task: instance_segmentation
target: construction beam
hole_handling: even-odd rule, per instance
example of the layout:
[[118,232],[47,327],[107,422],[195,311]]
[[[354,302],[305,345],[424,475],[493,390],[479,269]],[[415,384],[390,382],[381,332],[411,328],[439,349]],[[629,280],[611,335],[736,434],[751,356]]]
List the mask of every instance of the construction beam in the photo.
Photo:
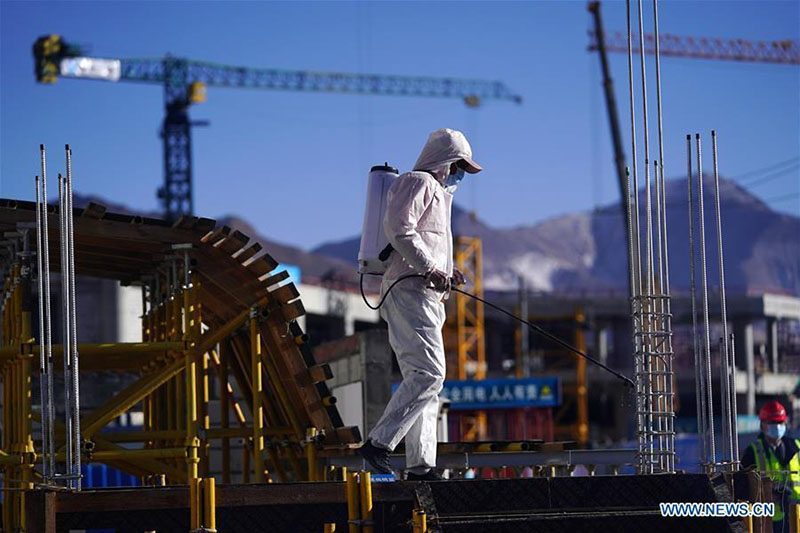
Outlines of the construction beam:
[[[213,349],[220,341],[229,336],[241,326],[248,319],[250,311],[249,308],[240,313],[233,319],[221,327],[209,331],[200,338],[196,350],[199,353],[206,353]],[[255,307],[260,307],[267,304],[267,299],[263,298],[255,304]]]
[[177,358],[165,367],[144,377],[121,392],[107,403],[85,417],[82,423],[84,438],[88,438],[96,433],[109,422],[135,405],[146,396],[175,376],[184,368],[186,361],[182,358]]
[[[152,361],[155,356],[166,357],[168,351],[178,351],[183,349],[185,344],[181,341],[176,342],[79,344],[78,349],[81,358],[81,372],[93,372],[111,370],[138,370]],[[0,364],[18,356],[38,359],[40,348],[39,344],[29,343],[24,343],[18,346],[7,346],[0,348]],[[52,347],[54,359],[54,370],[63,371],[63,360],[59,357],[63,351],[63,346],[59,344]],[[39,372],[39,367],[35,366],[32,371]]]

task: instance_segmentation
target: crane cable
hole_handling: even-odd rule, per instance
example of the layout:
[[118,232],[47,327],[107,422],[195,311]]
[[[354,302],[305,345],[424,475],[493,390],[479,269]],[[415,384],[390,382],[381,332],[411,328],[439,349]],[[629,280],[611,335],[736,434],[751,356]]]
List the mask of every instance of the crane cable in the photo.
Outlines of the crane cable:
[[[571,352],[579,356],[601,368],[623,381],[624,385],[635,388],[635,383],[629,378],[623,374],[609,367],[600,361],[594,358],[537,325],[521,318],[504,309],[481,298],[476,295],[460,289],[451,284],[449,288],[453,291],[460,293],[484,304],[527,326],[536,332]],[[419,274],[412,274],[400,277],[390,285],[381,298],[376,306],[372,306],[367,299],[364,289],[363,281],[365,276],[362,272],[360,280],[360,288],[363,301],[371,309],[376,310],[380,309],[383,305],[387,296],[398,283],[404,280],[412,278],[418,278],[427,279],[425,275]],[[368,274],[379,276],[381,274]]]

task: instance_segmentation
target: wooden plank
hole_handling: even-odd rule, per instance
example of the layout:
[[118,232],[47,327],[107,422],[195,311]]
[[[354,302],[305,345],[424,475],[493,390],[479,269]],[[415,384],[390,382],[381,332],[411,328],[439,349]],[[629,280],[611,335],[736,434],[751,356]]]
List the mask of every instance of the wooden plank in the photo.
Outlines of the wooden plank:
[[284,318],[287,323],[307,314],[301,300],[295,300],[295,301],[285,305],[281,305],[281,309]]
[[288,284],[284,285],[271,292],[276,298],[279,302],[283,304],[287,304],[292,301],[300,297],[299,292],[296,287],[292,282]]
[[264,279],[263,282],[264,286],[268,288],[272,287],[277,284],[289,278],[290,274],[285,270],[277,273]]
[[269,359],[274,368],[288,398],[289,404],[285,405],[279,401],[285,411],[291,410],[300,425],[304,427],[311,425],[321,429],[329,426],[327,420],[318,417],[314,418],[309,417],[308,405],[319,401],[319,397],[311,385],[303,386],[298,377],[304,375],[307,370],[303,364],[298,365],[296,359],[291,356],[290,348],[285,339],[279,333],[280,328],[276,329],[277,321],[268,319],[260,328],[262,342],[265,347],[264,356]]
[[154,263],[162,261],[165,257],[163,253],[153,253],[145,251],[124,249],[111,246],[97,246],[94,241],[88,242],[81,240],[81,243],[76,242],[74,247],[76,260],[83,256],[90,256],[107,258],[116,261],[124,262],[129,261],[145,263]]
[[[141,511],[167,509],[184,509],[188,513],[189,486],[117,488],[112,490],[85,490],[76,493],[33,491],[28,494],[49,494],[54,501],[52,508],[60,513],[79,513]],[[277,483],[216,485],[216,504],[217,508],[259,506],[340,504],[345,506],[347,501],[344,483]],[[413,484],[399,483],[372,483],[373,500],[388,505],[401,503],[414,504]],[[29,526],[29,531],[51,531],[34,529]]]
[[323,382],[329,379],[333,378],[333,373],[331,367],[326,363],[322,364],[313,366],[308,369],[308,373],[310,380],[314,383]]
[[361,441],[361,436],[359,428],[356,426],[347,426],[335,428],[334,432],[337,442],[342,443],[356,443]]
[[42,490],[32,490],[25,493],[25,510],[27,522],[27,530],[32,532],[47,533],[56,533],[56,493]]
[[225,239],[219,242],[215,245],[217,248],[230,255],[232,255],[246,245],[249,240],[248,236],[237,230],[235,230],[232,234],[228,235]]
[[346,504],[346,496],[344,483],[275,483],[270,484],[228,485],[217,489],[217,506],[221,507],[236,506],[234,507],[264,505],[294,505],[303,504],[307,505],[322,504]]
[[191,229],[197,222],[199,220],[196,216],[184,214],[172,224],[172,228]]
[[[134,217],[121,217],[107,212],[102,220],[96,220],[78,217],[74,221],[74,230],[77,243],[78,235],[88,238],[104,237],[122,241],[144,242],[151,245],[158,244],[197,243],[202,236],[199,232],[152,223],[146,218],[142,218],[142,224],[133,225],[129,224]],[[58,213],[51,213],[48,222],[52,227],[57,229],[58,223]],[[34,221],[36,215],[30,216],[30,221]],[[119,217],[125,219],[118,222]]]
[[210,232],[209,232],[200,239],[201,242],[206,243],[213,245],[217,242],[226,237],[231,232],[231,228],[227,226],[222,226]]
[[85,490],[81,492],[59,492],[57,502],[59,513],[77,512],[82,513],[117,511],[153,510],[164,509],[182,509],[188,507],[189,490],[188,486],[167,486],[160,487],[117,488],[113,490]]
[[204,322],[208,322],[205,319],[205,313],[211,312],[215,316],[220,318],[223,323],[227,322],[235,317],[240,312],[241,307],[235,305],[235,303],[226,298],[219,291],[215,290],[212,283],[210,287],[208,280],[199,271],[200,279],[199,287],[200,295],[200,300],[203,304]]
[[[168,243],[156,240],[144,240],[134,241],[125,239],[123,240],[113,237],[107,237],[95,235],[87,235],[76,232],[74,241],[76,248],[81,245],[95,245],[99,247],[115,248],[119,250],[131,251],[135,251],[154,254],[159,253],[163,254],[168,247]],[[50,235],[51,251],[54,247],[57,252],[57,245],[59,242],[57,228],[51,228]],[[56,239],[53,245],[54,238]],[[141,227],[134,227],[137,229]]]
[[246,269],[260,277],[273,271],[278,266],[278,262],[269,254],[265,252],[251,262],[246,265]]
[[[166,356],[166,351],[147,354],[133,354],[129,353],[109,354],[80,353],[80,373],[86,373],[108,371],[124,371],[137,372],[143,367],[157,360],[157,358]],[[63,372],[63,358],[58,357],[54,359],[54,370],[57,372]],[[39,370],[38,366],[34,370],[37,374]]]
[[260,328],[262,339],[267,348],[269,355],[275,363],[285,389],[299,395],[301,400],[298,404],[303,406],[312,425],[329,433],[334,430],[333,425],[316,387],[312,384],[303,385],[300,378],[307,373],[308,369],[293,339],[285,335],[285,323],[276,319],[271,315]]
[[117,222],[121,222],[125,224],[130,224],[133,219],[137,216],[142,217],[138,215],[118,213],[108,212],[107,211],[105,219],[108,221]]
[[253,245],[242,251],[234,257],[241,263],[245,263],[244,262],[250,259],[258,253],[262,248],[261,244],[256,241]]
[[81,214],[82,217],[94,219],[98,220],[103,218],[106,211],[106,207],[101,204],[93,202],[89,202],[89,203],[83,210]]
[[194,225],[193,230],[198,232],[202,235],[204,235],[215,228],[217,223],[214,219],[204,217],[200,217]]
[[201,273],[209,285],[235,298],[230,304],[236,306],[235,301],[238,301],[240,306],[250,306],[268,294],[266,288],[250,273],[229,256],[212,247],[202,246],[198,252],[198,266],[197,271]]

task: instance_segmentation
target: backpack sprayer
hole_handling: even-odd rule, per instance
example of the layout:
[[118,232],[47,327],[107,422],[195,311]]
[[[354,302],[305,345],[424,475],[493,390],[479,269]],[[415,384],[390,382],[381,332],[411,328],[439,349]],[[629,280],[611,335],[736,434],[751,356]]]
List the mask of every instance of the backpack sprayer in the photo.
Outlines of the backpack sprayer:
[[[363,281],[365,275],[383,276],[386,269],[393,250],[383,229],[383,222],[387,206],[387,193],[394,180],[398,178],[398,170],[386,164],[379,166],[373,166],[368,176],[366,205],[364,215],[358,260],[360,279],[360,288],[363,301],[370,308],[374,310],[380,309],[388,295],[397,284],[404,280],[414,278],[427,278],[422,274],[412,274],[400,277],[389,286],[376,306],[370,304],[364,291]],[[451,283],[448,290],[460,293],[480,302],[529,327],[537,333],[621,379],[627,386],[635,388],[635,384],[631,379],[543,329],[539,326],[521,318],[504,309],[470,293],[456,287]]]

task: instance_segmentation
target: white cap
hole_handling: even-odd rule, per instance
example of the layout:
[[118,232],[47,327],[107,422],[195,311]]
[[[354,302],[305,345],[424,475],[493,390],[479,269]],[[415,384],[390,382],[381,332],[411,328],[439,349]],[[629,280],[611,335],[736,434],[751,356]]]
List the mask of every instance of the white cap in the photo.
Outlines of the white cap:
[[474,174],[481,171],[482,167],[473,161],[471,146],[462,132],[446,128],[441,128],[431,133],[414,167],[415,170],[430,170],[441,164],[459,161],[464,161],[466,172]]

